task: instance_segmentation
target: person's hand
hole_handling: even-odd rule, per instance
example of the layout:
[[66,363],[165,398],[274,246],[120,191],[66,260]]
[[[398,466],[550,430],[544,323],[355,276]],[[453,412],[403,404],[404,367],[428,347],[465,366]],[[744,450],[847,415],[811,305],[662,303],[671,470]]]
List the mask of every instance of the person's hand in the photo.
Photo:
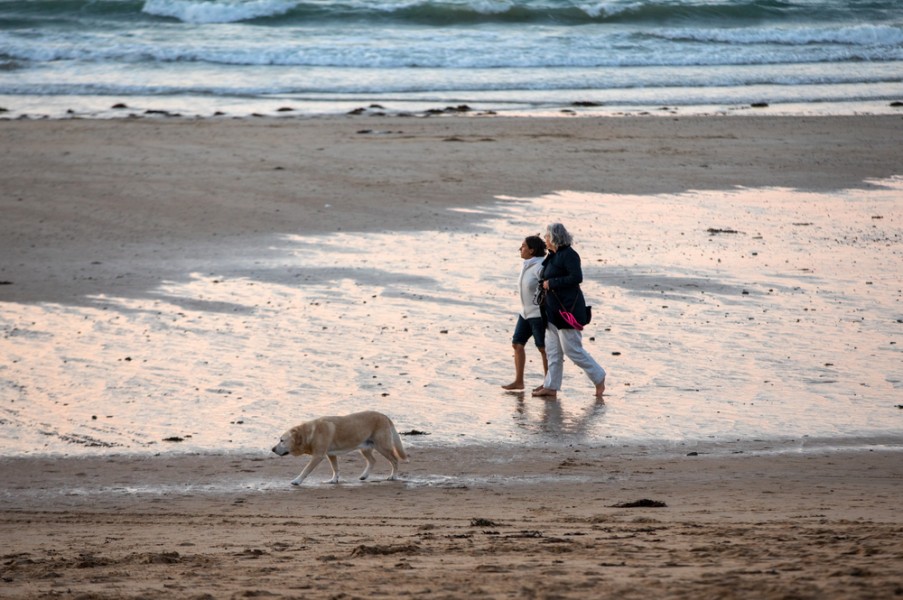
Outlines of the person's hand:
[[543,283],[543,287],[545,290],[549,290],[550,289],[548,280],[544,280]]

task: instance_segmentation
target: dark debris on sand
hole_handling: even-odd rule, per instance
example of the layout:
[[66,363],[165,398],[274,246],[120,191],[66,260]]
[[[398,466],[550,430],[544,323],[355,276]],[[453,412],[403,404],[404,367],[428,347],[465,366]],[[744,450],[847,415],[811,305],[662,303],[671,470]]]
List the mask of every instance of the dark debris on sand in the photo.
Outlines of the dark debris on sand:
[[665,502],[648,499],[642,499],[635,501],[618,503],[611,506],[614,508],[651,508],[668,507]]

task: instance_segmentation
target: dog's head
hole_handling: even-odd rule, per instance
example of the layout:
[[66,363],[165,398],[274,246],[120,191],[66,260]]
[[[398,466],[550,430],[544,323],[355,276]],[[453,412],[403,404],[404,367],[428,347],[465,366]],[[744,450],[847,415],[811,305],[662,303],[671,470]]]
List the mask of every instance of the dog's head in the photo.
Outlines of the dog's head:
[[280,438],[277,444],[272,448],[272,452],[280,456],[284,456],[290,454],[295,445],[294,438],[295,427],[285,432]]

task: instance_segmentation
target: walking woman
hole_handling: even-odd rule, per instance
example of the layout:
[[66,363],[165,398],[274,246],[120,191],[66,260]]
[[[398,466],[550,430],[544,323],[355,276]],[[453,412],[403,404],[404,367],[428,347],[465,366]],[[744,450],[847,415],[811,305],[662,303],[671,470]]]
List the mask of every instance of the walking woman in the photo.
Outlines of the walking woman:
[[512,344],[514,352],[515,378],[513,382],[501,387],[506,390],[524,390],[524,373],[526,361],[525,346],[530,338],[534,337],[534,342],[542,358],[544,377],[548,370],[544,344],[545,334],[545,324],[542,314],[542,308],[536,301],[543,259],[546,254],[546,245],[539,236],[528,236],[523,241],[519,250],[523,261],[518,280],[518,288],[521,306],[512,340]]
[[595,387],[595,397],[601,399],[604,393],[606,372],[582,346],[582,332],[563,319],[559,311],[563,309],[573,314],[580,324],[587,324],[587,309],[580,285],[583,279],[580,256],[572,247],[572,236],[561,223],[553,223],[547,227],[545,235],[546,245],[550,252],[543,262],[542,287],[545,291],[545,311],[548,321],[545,340],[548,363],[548,372],[542,387],[535,390],[533,396],[555,398],[561,387],[563,375],[563,364],[565,356],[584,371]]

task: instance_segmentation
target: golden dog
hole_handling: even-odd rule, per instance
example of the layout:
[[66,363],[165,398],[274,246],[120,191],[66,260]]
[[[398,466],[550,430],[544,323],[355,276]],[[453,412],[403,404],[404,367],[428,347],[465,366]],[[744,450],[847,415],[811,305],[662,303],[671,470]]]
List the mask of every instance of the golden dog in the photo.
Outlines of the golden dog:
[[305,479],[324,458],[328,458],[334,475],[328,483],[338,483],[337,456],[357,450],[361,452],[367,463],[359,479],[366,480],[375,461],[373,454],[374,449],[391,462],[392,470],[389,480],[395,480],[399,461],[408,459],[393,423],[386,415],[375,411],[365,411],[343,416],[323,417],[297,425],[284,433],[272,451],[281,457],[290,454],[297,456],[309,454],[311,459],[300,474],[291,481],[291,485],[300,485]]

